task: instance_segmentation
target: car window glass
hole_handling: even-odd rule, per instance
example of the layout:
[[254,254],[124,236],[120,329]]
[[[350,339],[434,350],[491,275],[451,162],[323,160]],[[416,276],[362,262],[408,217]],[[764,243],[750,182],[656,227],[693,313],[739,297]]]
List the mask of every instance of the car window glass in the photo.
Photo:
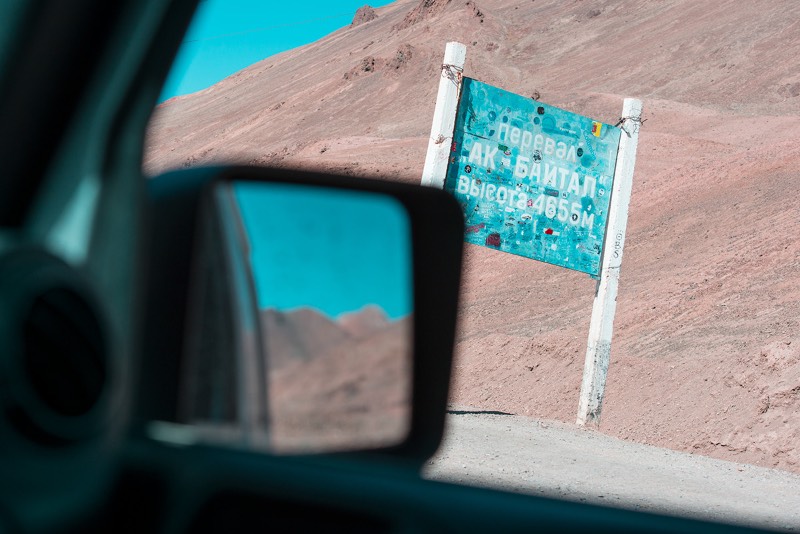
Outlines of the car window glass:
[[[247,2],[238,24],[214,14],[213,2],[203,2],[195,25],[151,122],[143,166],[146,174],[226,162],[309,169],[419,183],[426,155],[446,42],[459,41],[467,47],[464,70],[443,67],[455,79],[466,76],[618,128],[625,96],[643,100],[640,136],[600,428],[577,429],[575,421],[596,282],[587,276],[488,248],[505,241],[492,234],[479,246],[467,245],[447,437],[440,453],[425,470],[427,477],[563,498],[759,526],[800,529],[800,361],[797,220],[799,151],[795,133],[800,125],[800,58],[796,28],[800,4],[785,0],[761,7],[690,2],[590,5],[556,2],[400,0],[367,6],[333,7],[308,2],[296,17],[275,13],[268,21]],[[193,48],[217,46],[207,57],[231,67],[210,84],[180,85]],[[514,147],[503,143],[483,152],[452,153],[507,181],[505,192],[520,185],[503,159]],[[262,35],[284,32],[300,35],[312,20],[329,18],[336,24],[302,43],[293,41],[282,51],[264,48],[236,64]],[[469,177],[463,183],[479,211],[487,208],[486,188]],[[524,123],[507,122],[504,131],[525,139]],[[571,181],[551,168],[551,181]],[[503,216],[515,229],[525,224]],[[437,141],[456,149],[445,135]],[[477,223],[465,231],[480,233]]]
[[11,46],[18,32],[21,31],[21,22],[26,4],[25,0],[8,0],[0,4],[0,20],[5,21],[0,27],[0,73],[4,74],[7,62],[13,55],[15,48]]

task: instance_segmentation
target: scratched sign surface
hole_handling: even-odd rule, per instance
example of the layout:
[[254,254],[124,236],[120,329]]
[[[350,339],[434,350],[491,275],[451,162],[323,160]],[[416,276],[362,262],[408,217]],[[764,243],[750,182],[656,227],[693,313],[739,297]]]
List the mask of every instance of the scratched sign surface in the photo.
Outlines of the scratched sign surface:
[[621,129],[464,77],[445,186],[461,204],[466,220],[465,241],[496,249],[598,276]]

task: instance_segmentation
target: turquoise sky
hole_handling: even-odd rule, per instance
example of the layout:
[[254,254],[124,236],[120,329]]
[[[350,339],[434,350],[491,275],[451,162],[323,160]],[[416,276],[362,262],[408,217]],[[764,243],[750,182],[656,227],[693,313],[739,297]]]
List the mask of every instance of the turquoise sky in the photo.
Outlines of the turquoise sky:
[[201,2],[161,95],[160,101],[176,96],[201,90],[238,71],[269,56],[315,41],[351,22],[356,10],[364,4],[379,7],[392,3],[387,0],[309,0],[289,2],[278,2],[259,0],[206,0]]
[[410,314],[413,306],[412,254],[409,221],[404,208],[394,198],[374,194],[288,184],[240,183],[234,187],[251,246],[251,258],[260,307],[288,310],[306,306],[315,308],[334,318],[371,304],[381,307],[392,320]]

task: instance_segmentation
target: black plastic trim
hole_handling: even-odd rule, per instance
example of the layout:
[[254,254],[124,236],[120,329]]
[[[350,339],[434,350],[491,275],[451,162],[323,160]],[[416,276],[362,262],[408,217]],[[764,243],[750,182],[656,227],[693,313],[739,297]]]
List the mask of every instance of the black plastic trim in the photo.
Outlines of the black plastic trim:
[[196,223],[203,194],[216,182],[244,181],[288,183],[381,193],[396,198],[407,210],[412,229],[414,293],[414,351],[411,425],[407,439],[395,446],[349,454],[365,454],[389,456],[419,466],[436,452],[443,435],[455,333],[463,247],[463,217],[457,203],[449,194],[437,189],[399,183],[312,172],[258,167],[221,167],[192,169],[166,174],[152,180],[149,185],[152,211],[150,219],[151,261],[148,270],[145,358],[139,385],[143,403],[138,418],[141,425],[152,419],[174,420],[176,416],[178,375],[183,353],[187,308],[195,242]]

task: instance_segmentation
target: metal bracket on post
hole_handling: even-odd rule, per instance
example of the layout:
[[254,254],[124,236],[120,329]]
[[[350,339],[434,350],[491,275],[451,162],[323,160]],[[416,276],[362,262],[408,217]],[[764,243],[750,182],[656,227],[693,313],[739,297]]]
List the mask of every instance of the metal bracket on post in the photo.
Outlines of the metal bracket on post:
[[421,181],[422,185],[443,188],[446,175],[448,162],[455,124],[456,114],[462,81],[462,76],[466,55],[466,45],[456,42],[447,43],[443,62],[428,148]]
[[625,98],[622,115],[619,124],[623,130],[618,150],[616,167],[608,217],[608,227],[604,241],[602,265],[593,307],[577,419],[577,424],[581,426],[589,423],[598,427],[600,418],[609,362],[620,270],[625,239],[639,131],[641,123],[642,104],[640,100]]

